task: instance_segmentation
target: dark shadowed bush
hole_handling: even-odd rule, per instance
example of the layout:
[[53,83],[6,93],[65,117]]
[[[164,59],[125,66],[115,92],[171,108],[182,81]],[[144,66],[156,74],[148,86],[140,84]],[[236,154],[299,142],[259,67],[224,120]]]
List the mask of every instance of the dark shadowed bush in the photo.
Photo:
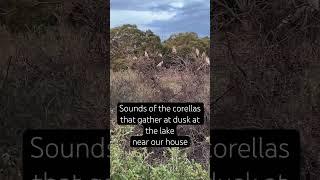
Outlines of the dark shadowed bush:
[[[107,12],[103,13],[102,9],[108,10],[109,6],[105,1],[98,6],[99,1],[87,1],[86,8],[98,10],[96,14],[92,13],[87,17],[92,23],[95,19],[95,28],[90,24],[85,23],[79,28],[64,20],[68,18],[67,2],[60,2],[58,9],[50,3],[44,3],[38,6],[28,1],[11,1],[6,4],[2,2],[0,9],[5,11],[16,8],[11,17],[0,13],[1,25],[0,30],[0,118],[0,179],[21,179],[21,155],[22,133],[26,128],[104,128],[109,126],[105,114],[108,108],[106,81],[108,81],[106,76],[107,40],[107,28],[99,29],[98,24],[103,24],[106,28],[108,16]],[[41,14],[50,14],[57,11],[56,17],[60,20],[55,23],[51,24],[46,15]],[[33,28],[23,29],[25,27],[35,27]],[[13,29],[17,26],[21,29]],[[25,8],[22,12],[18,10]],[[9,157],[4,159],[1,157]]]
[[320,56],[318,45],[319,35],[319,7],[312,5],[307,1],[300,0],[294,1],[245,1],[241,0],[231,1],[213,0],[212,15],[216,26],[212,27],[213,37],[212,59],[214,59],[212,80],[215,84],[213,89],[214,119],[211,123],[211,128],[245,128],[298,129],[301,135],[302,157],[301,180],[317,179],[320,173],[319,150],[319,143],[318,138],[320,133],[318,119],[320,112],[319,104]]

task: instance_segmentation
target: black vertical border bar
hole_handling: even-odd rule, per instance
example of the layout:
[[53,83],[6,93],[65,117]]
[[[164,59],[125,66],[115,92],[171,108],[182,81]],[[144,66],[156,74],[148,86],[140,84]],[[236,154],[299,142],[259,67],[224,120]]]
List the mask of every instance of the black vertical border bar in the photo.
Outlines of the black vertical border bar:
[[[213,40],[214,32],[215,19],[213,13],[214,4],[214,0],[210,0],[210,50],[209,54],[210,58],[210,104],[209,121],[210,119],[209,126],[209,136],[211,139],[212,134],[211,133],[212,126],[210,125],[213,123],[211,123],[214,119],[214,80],[213,76],[214,74],[213,70],[214,68],[213,49],[214,44]],[[209,176],[211,179],[211,141],[210,139],[209,153]]]
[[[107,5],[106,11],[105,9],[107,15],[102,17],[105,17],[104,22],[106,22],[105,28],[106,30],[104,33],[104,37],[106,46],[104,47],[106,52],[105,55],[104,60],[106,61],[105,66],[105,79],[106,85],[105,94],[107,102],[105,102],[106,107],[105,108],[105,125],[108,130],[109,134],[109,147],[110,147],[111,140],[110,121],[110,86],[110,60],[110,1],[112,0],[106,0]],[[109,169],[107,171],[108,175],[109,173],[109,178],[111,178],[111,152],[109,148]]]
[[[214,67],[213,64],[214,63],[213,56],[213,47],[214,45],[213,38],[212,38],[214,34],[214,27],[213,29],[215,22],[214,24],[213,7],[213,0],[210,0],[210,56],[210,76],[210,123],[213,118],[214,106],[214,101],[213,90],[214,84],[213,73],[214,75],[213,68]],[[211,122],[210,124],[210,130],[211,128]]]
[[[107,5],[107,15],[105,20],[106,24],[105,28],[107,29],[105,33],[104,32],[106,43],[106,57],[104,57],[106,61],[105,75],[106,77],[106,90],[105,92],[107,97],[106,108],[106,124],[105,122],[107,129],[111,130],[110,129],[110,90],[111,85],[110,78],[110,39],[110,0],[108,0],[106,1]],[[109,133],[110,135],[110,140],[111,138],[111,133]]]

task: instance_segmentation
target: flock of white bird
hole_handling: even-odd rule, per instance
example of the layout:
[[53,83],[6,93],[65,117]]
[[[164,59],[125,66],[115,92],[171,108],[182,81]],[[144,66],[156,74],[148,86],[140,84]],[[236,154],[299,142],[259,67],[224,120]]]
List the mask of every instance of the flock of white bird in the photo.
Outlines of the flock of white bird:
[[[209,66],[210,64],[210,60],[206,53],[204,51],[200,56],[200,52],[199,49],[195,48],[192,49],[194,49],[196,58],[197,58],[201,59],[203,63],[202,64],[197,70],[198,70],[205,66]],[[173,54],[177,54],[177,50],[175,46],[173,46],[171,52]],[[164,61],[162,60],[161,62],[156,65],[156,67],[162,67],[164,65]],[[144,52],[144,57],[149,59],[149,55],[147,51]],[[160,53],[159,52],[158,57],[163,58],[163,55]],[[138,59],[136,58],[138,57],[133,57],[134,60]]]

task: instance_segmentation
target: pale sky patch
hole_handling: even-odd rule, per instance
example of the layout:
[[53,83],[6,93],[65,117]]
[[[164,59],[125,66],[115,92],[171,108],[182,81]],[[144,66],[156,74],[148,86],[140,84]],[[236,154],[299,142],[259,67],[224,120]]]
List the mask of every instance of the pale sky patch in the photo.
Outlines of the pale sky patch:
[[110,15],[111,13],[111,20],[110,22],[111,28],[119,26],[125,24],[132,24],[148,26],[146,25],[155,21],[162,21],[169,20],[175,16],[176,15],[174,12],[158,11],[160,12],[144,11],[124,10],[111,10]]
[[171,6],[175,8],[180,8],[184,7],[184,2],[180,1],[175,1],[169,4],[171,5]]
[[168,38],[171,34],[181,32],[196,32],[200,37],[209,36],[210,32],[210,0],[111,0],[111,28],[123,25],[124,24],[133,24],[137,25],[139,29],[144,30],[150,29],[163,39]]

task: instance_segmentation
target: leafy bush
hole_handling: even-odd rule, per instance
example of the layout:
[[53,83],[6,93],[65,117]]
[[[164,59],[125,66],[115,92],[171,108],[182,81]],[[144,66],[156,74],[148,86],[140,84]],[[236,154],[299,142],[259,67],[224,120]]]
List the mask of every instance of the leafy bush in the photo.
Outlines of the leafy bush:
[[112,59],[114,58],[121,57],[125,57],[128,55],[135,55],[139,56],[143,55],[144,51],[153,52],[159,52],[161,48],[161,42],[159,37],[155,35],[152,31],[148,30],[144,32],[138,29],[136,25],[133,25],[127,24],[119,27],[113,28],[112,28],[110,32],[111,55]]
[[200,52],[206,52],[207,55],[209,51],[210,41],[209,37],[199,38],[197,34],[193,32],[187,32],[185,33],[180,33],[171,35],[165,42],[164,40],[164,46],[169,48],[176,47],[177,51],[179,55],[184,56],[187,54],[189,54],[194,51],[195,48],[199,49]]
[[132,180],[145,179],[160,180],[164,179],[177,180],[183,179],[190,180],[204,180],[209,179],[209,175],[208,171],[199,164],[192,160],[190,161],[185,153],[177,148],[171,148],[166,151],[163,155],[163,157],[158,157],[159,159],[164,158],[168,158],[167,162],[155,165],[151,165],[147,160],[150,154],[145,147],[139,150],[133,150],[129,153],[122,150],[125,149],[121,144],[121,141],[125,140],[127,135],[132,132],[132,127],[115,127],[112,133],[111,149],[111,179],[118,180]]
[[[174,34],[168,39],[161,43],[159,36],[155,35],[151,30],[147,30],[146,32],[139,30],[137,26],[135,25],[126,24],[119,27],[113,28],[112,27],[110,36],[111,52],[110,50],[111,58],[111,65],[114,71],[120,70],[118,69],[119,65],[134,68],[134,64],[139,64],[138,68],[150,71],[150,67],[153,67],[164,59],[165,61],[166,64],[177,65],[181,62],[181,57],[184,62],[195,62],[201,59],[200,56],[203,53],[208,56],[209,52],[210,41],[209,37],[200,38],[196,33],[190,32]],[[150,57],[151,61],[146,61],[145,57],[145,51],[147,52],[149,57]],[[172,53],[172,50],[175,46],[177,53],[175,54]],[[200,54],[196,58],[196,49],[198,49]],[[163,55],[163,59],[159,57],[160,53]],[[136,61],[133,64],[132,60]],[[203,63],[201,60],[199,63]],[[121,69],[125,69],[127,68],[119,68]]]

